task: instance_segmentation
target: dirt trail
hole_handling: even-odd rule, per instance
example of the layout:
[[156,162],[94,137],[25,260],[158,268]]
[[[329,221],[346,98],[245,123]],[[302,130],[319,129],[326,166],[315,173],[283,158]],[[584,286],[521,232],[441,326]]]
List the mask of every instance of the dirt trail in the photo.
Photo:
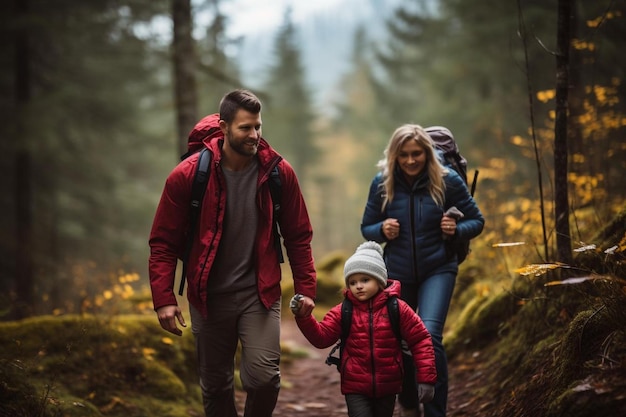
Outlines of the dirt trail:
[[[339,381],[339,374],[334,367],[327,366],[324,361],[330,349],[320,350],[311,346],[301,333],[291,317],[283,317],[281,340],[285,344],[291,344],[309,352],[309,357],[297,359],[292,363],[283,363],[280,368],[284,385],[280,393],[277,406],[274,413],[274,417],[324,417],[347,416],[347,410],[344,399],[340,392]],[[448,416],[452,417],[488,415],[480,413],[488,404],[479,405],[472,399],[468,390],[480,383],[484,375],[477,367],[479,363],[478,357],[465,358],[462,364],[451,363],[449,369],[450,386],[449,391]],[[245,394],[237,392],[238,407],[242,411]],[[394,417],[399,417],[399,411],[395,410]]]

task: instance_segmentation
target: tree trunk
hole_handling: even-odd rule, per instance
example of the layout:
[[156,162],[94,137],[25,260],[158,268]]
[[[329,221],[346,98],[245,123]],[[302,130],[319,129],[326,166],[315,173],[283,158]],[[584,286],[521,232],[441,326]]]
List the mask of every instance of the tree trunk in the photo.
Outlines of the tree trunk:
[[[15,188],[16,232],[17,230],[15,260],[16,264],[15,279],[15,291],[16,299],[15,308],[11,315],[16,318],[28,317],[33,312],[34,297],[33,254],[32,244],[33,226],[32,205],[33,207],[31,172],[32,157],[26,140],[27,134],[24,122],[24,110],[31,99],[31,72],[28,33],[22,25],[15,33],[15,69],[16,94],[17,126],[18,148],[16,156],[15,175],[16,181]],[[28,0],[14,0],[15,10],[18,20],[24,21],[28,11]]]
[[[599,146],[593,147],[593,137],[585,138],[583,134],[584,128],[583,117],[588,110],[585,105],[586,91],[586,83],[583,73],[584,61],[590,57],[591,53],[574,48],[570,48],[569,52],[568,77],[569,86],[568,101],[568,125],[567,138],[569,159],[568,176],[572,173],[579,175],[589,175],[593,177],[602,171],[602,166],[596,165],[594,155],[602,152]],[[577,2],[573,7],[570,23],[570,39],[577,39],[581,32],[578,19],[581,14],[581,3]],[[569,183],[569,190],[574,191],[574,195],[569,196],[570,208],[574,210],[581,207],[580,197]],[[578,231],[574,226],[571,231],[574,235],[574,240],[580,240],[581,236],[577,235]],[[585,155],[584,163],[576,162],[575,155]]]
[[192,33],[193,26],[190,0],[173,0],[172,6],[173,26],[173,42],[172,49],[174,68],[175,99],[177,119],[178,153],[183,155],[187,150],[187,136],[197,121],[197,110],[196,71],[197,64]]
[[569,53],[571,36],[570,32],[573,7],[572,6],[573,0],[558,0],[557,42],[556,69],[556,108],[554,162],[555,176],[555,220],[557,255],[557,260],[564,263],[571,264],[572,260],[571,241],[569,222],[568,171],[568,104],[569,82]]
[[28,151],[19,151],[16,158],[16,192],[17,234],[15,286],[16,300],[13,316],[18,319],[30,316],[34,310],[33,247],[32,243],[33,223],[32,208],[31,157]]

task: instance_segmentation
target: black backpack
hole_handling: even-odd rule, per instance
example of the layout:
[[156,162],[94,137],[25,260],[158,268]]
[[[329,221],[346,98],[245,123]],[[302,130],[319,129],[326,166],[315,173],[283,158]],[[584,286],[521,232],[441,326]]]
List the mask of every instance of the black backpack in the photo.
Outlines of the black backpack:
[[[192,185],[189,218],[189,229],[187,233],[187,240],[182,261],[183,262],[179,294],[182,295],[187,274],[187,266],[196,230],[202,203],[210,175],[210,163],[212,154],[203,143],[204,139],[211,137],[212,139],[222,137],[219,127],[219,114],[212,114],[202,118],[190,133],[188,143],[188,152],[181,156],[181,161],[199,151],[199,155]],[[276,165],[270,174],[269,186],[274,210],[273,226],[274,242],[280,263],[284,263],[284,257],[282,252],[281,239],[278,223],[280,213],[281,189],[281,182],[279,169]]]
[[[453,169],[462,177],[469,189],[472,197],[475,191],[479,171],[475,170],[471,186],[469,185],[467,175],[467,161],[460,153],[456,142],[450,130],[441,126],[433,126],[425,128],[425,130],[433,140],[437,149],[440,160],[446,167]],[[451,251],[457,255],[458,264],[461,264],[466,258],[470,251],[470,240],[455,239],[450,241]]]
[[[339,342],[332,349],[325,361],[326,364],[330,366],[334,365],[337,366],[337,370],[340,371],[340,365],[344,347],[350,332],[352,319],[353,307],[352,302],[347,298],[345,298],[342,303],[341,314],[341,334]],[[400,322],[400,318],[398,301],[396,296],[390,296],[387,301],[387,307],[389,319],[394,333],[399,342],[401,342]],[[333,356],[333,355],[339,348],[339,356]]]

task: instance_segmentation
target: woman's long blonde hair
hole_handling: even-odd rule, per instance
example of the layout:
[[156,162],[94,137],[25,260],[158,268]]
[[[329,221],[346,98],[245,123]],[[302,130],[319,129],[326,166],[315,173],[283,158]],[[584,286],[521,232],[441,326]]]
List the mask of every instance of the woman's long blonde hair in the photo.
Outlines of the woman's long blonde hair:
[[397,128],[392,135],[384,152],[384,158],[377,163],[377,167],[381,170],[383,179],[381,184],[383,191],[383,198],[382,211],[386,208],[387,204],[394,200],[394,178],[397,161],[397,157],[400,150],[408,141],[413,140],[424,149],[426,156],[426,166],[427,174],[430,180],[428,187],[430,195],[439,206],[443,207],[445,203],[445,182],[443,178],[449,171],[442,165],[437,157],[434,143],[431,138],[421,126],[414,124],[406,124]]

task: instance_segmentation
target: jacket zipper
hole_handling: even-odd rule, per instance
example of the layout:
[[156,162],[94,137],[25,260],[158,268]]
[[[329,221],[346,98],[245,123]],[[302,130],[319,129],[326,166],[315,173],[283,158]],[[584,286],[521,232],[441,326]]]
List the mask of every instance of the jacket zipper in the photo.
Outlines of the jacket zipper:
[[[417,216],[421,217],[421,196],[416,209],[415,198],[415,191],[412,189],[410,192],[410,217],[411,221],[410,230],[411,254],[411,259],[413,272],[413,276],[417,279],[418,274],[418,270],[416,252],[417,248],[415,242],[416,225],[415,216],[417,209]],[[418,224],[422,222],[420,221]]]
[[375,360],[374,343],[374,333],[373,316],[372,299],[369,302],[369,316],[370,338],[370,351],[372,371],[372,383],[373,397],[376,398],[377,396],[376,366]]

